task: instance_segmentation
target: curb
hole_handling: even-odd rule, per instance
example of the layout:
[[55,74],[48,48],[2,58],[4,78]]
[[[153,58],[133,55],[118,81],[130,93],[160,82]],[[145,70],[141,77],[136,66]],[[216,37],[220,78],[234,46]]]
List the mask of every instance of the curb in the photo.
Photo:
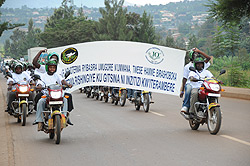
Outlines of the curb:
[[221,96],[224,97],[235,98],[237,99],[250,100],[250,89],[244,88],[228,87],[221,87],[226,90],[223,92],[221,92]]

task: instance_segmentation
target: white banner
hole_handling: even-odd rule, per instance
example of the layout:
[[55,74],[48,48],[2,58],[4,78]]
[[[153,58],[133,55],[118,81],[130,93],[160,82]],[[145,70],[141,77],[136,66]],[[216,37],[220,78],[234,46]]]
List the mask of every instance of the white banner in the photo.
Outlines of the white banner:
[[103,85],[104,86],[121,87],[135,89],[145,90],[153,92],[175,95],[179,95],[180,86],[182,81],[185,52],[186,51],[161,46],[137,42],[117,41],[100,41],[96,42],[92,42],[71,45],[50,49],[47,51],[59,53],[60,57],[59,68],[61,68],[63,73],[70,69],[71,74],[66,80],[73,85],[71,92],[85,86]]

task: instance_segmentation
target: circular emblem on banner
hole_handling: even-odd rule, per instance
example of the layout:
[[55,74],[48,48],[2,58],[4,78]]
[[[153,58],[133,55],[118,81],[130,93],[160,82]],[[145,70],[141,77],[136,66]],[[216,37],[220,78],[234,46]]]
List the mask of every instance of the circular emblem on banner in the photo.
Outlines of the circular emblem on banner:
[[76,49],[72,47],[70,48],[68,48],[64,50],[61,54],[61,59],[64,64],[70,64],[74,62],[77,58],[78,57],[78,53],[77,49]]
[[146,51],[146,55],[145,56],[148,61],[153,64],[157,64],[161,63],[164,59],[164,56],[163,51],[156,47],[153,47],[151,48]]

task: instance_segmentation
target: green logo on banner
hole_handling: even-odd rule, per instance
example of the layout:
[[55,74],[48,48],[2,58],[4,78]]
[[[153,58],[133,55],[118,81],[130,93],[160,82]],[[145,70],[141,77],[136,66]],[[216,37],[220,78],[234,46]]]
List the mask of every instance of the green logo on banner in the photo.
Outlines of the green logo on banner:
[[78,53],[77,49],[76,49],[72,47],[70,48],[68,48],[64,50],[61,54],[61,59],[64,64],[70,64],[74,62],[77,58],[78,57]]

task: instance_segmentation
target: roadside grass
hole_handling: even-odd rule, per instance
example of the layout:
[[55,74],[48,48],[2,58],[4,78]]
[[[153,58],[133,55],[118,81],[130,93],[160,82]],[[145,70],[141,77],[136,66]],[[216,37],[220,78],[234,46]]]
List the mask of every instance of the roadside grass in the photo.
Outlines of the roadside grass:
[[[247,71],[241,71],[242,75],[239,79],[238,83],[240,84],[235,84],[234,86],[231,85],[230,82],[231,81],[229,75],[229,71],[226,71],[226,73],[218,77],[218,80],[221,80],[224,84],[222,85],[227,86],[236,87],[245,88],[250,88],[250,70],[245,70]],[[216,78],[219,74],[221,72],[212,68],[208,68],[208,69]],[[244,85],[239,82],[244,81]]]

